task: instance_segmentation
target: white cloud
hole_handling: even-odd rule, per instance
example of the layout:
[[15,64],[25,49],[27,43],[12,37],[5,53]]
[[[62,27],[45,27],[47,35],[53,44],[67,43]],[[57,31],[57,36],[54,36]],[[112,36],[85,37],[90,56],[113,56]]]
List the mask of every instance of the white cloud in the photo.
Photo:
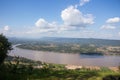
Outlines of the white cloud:
[[115,29],[116,27],[108,24],[106,25],[101,26],[101,29]]
[[48,28],[46,29],[51,28],[52,28],[56,26],[56,22],[54,22],[50,23],[45,20],[46,19],[41,18],[40,19],[36,21],[35,25],[40,28]]
[[85,27],[89,25],[94,23],[93,20],[94,19],[92,15],[91,14],[83,15],[78,9],[73,6],[71,6],[65,9],[61,12],[61,17],[64,22],[64,23],[60,25],[55,22],[49,22],[42,18],[38,19],[35,23],[35,27],[36,25],[35,29],[33,29],[27,32],[29,34],[30,33],[34,33],[49,32],[57,32],[58,33],[64,31],[75,30],[81,27]]
[[60,25],[57,32],[59,33],[63,31],[72,31],[77,30],[77,27],[75,26],[61,25]]
[[84,27],[90,24],[93,24],[94,23],[93,19],[94,20],[93,16],[91,14],[87,14],[87,15],[82,14],[82,12],[80,12],[77,8],[73,6],[69,6],[68,8],[64,9],[61,13],[61,17],[64,22],[65,25],[71,26],[75,26],[78,27],[76,26],[83,27]]
[[6,26],[4,26],[4,30],[6,31],[10,31],[8,30],[10,29],[8,25]]
[[38,27],[44,27],[48,26],[48,23],[42,18],[41,18],[34,24]]
[[[113,17],[115,18],[110,18],[106,20],[106,24],[104,24],[104,25],[99,28],[101,29],[116,29],[117,25],[116,23],[120,22],[120,18],[118,17]],[[114,23],[114,24],[113,25],[113,23]]]
[[58,26],[56,22],[47,22],[45,19],[41,18],[39,19],[35,22],[35,26],[37,27],[33,27],[30,31],[25,32],[29,34],[32,33],[37,33],[50,32],[56,32],[58,29],[59,24]]
[[110,18],[105,22],[108,23],[115,23],[120,22],[120,18],[118,17],[113,17],[115,18]]
[[80,6],[82,6],[90,1],[91,0],[80,0]]
[[119,37],[120,36],[120,32],[118,32]]

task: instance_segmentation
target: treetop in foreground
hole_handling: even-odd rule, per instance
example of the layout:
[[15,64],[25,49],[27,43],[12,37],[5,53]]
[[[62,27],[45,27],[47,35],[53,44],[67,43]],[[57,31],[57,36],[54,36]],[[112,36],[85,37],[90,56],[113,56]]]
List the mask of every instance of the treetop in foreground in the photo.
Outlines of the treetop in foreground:
[[5,58],[6,58],[9,51],[13,49],[12,48],[11,44],[6,37],[2,34],[0,34],[0,64],[2,64]]

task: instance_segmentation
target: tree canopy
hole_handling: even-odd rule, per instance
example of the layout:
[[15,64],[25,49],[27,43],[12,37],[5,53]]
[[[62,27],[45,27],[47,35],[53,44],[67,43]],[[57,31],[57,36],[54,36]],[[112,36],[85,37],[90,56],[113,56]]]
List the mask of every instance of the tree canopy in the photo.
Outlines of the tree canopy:
[[0,34],[0,64],[2,64],[5,58],[6,58],[9,51],[12,50],[12,45],[11,44],[6,37],[2,34]]

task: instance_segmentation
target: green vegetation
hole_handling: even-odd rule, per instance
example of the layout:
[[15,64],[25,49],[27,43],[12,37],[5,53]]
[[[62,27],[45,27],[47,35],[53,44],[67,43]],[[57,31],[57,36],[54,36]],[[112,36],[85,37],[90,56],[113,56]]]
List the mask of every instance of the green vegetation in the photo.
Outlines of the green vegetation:
[[54,52],[67,53],[77,53],[91,55],[120,55],[120,46],[99,46],[92,44],[84,44],[80,45],[82,44],[70,43],[65,43],[51,42],[44,42],[38,41],[40,42],[35,43],[37,42],[33,42],[29,43],[30,42],[26,43],[28,42],[22,44],[18,46],[17,47],[25,49],[37,50],[44,51]]
[[11,50],[12,50],[11,44],[6,37],[2,34],[0,34],[0,66],[2,64],[4,60],[7,56],[8,51]]
[[87,54],[92,53],[90,54],[94,53],[92,54],[97,53],[99,52],[96,52],[96,46],[92,45],[86,45],[74,44],[70,43],[72,44],[68,43],[58,43],[52,42],[54,43],[50,42],[45,43],[47,42],[40,42],[38,43],[28,43],[17,46],[17,47],[25,49],[37,50],[46,51],[56,52],[65,53],[87,53],[85,54],[89,53]]
[[[45,63],[34,61],[27,59],[19,57],[11,57],[11,59],[6,59],[5,63],[0,66],[0,80],[119,80],[120,78],[120,73],[118,72],[113,71],[108,69],[109,68],[102,68],[99,70],[92,70],[84,68],[72,70],[67,69],[65,66],[66,65],[56,64],[51,64]],[[42,66],[41,68],[37,68],[34,66]]]

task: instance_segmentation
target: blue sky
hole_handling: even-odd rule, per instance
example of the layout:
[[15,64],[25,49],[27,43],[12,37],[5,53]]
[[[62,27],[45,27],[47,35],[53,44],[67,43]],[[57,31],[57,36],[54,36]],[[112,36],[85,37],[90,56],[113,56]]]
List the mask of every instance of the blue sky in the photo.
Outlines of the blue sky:
[[119,11],[120,5],[120,0],[0,0],[0,33],[2,33],[7,36],[14,37],[22,37],[31,38],[50,37],[63,37],[82,38],[93,38],[112,39],[119,39],[120,41],[120,9]]

